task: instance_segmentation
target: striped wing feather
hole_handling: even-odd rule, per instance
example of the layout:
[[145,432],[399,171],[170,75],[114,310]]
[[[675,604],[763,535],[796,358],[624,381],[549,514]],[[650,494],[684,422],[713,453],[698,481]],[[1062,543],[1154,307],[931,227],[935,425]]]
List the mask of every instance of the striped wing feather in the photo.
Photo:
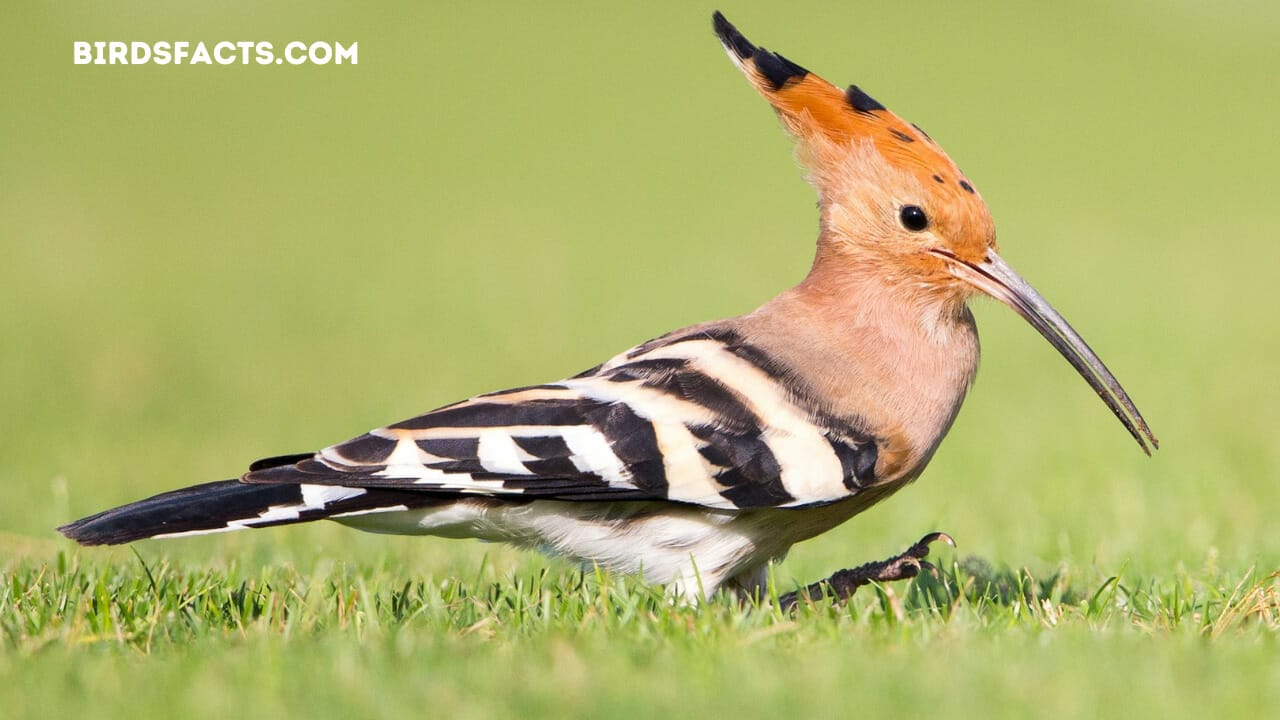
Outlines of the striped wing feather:
[[410,490],[436,495],[465,495],[591,501],[662,499],[724,509],[803,506],[845,499],[873,479],[876,444],[847,426],[806,408],[764,356],[731,332],[703,329],[646,343],[576,377],[559,382],[478,396],[372,432],[305,457],[291,456],[256,463],[242,479],[251,483],[299,483]]

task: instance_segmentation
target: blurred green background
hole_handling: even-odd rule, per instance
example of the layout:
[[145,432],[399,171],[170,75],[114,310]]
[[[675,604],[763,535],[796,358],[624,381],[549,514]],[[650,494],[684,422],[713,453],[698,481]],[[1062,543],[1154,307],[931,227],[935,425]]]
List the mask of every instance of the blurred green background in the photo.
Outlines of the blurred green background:
[[[40,562],[69,547],[51,528],[92,511],[184,484],[235,476],[257,456],[310,450],[477,392],[564,377],[673,327],[750,310],[802,277],[812,256],[816,211],[773,115],[725,58],[710,30],[710,4],[580,4],[16,2],[0,9],[0,409],[0,551],[7,562]],[[936,527],[991,563],[1049,571],[1061,565],[1164,576],[1183,569],[1280,567],[1280,481],[1276,226],[1280,55],[1280,4],[1258,1],[1141,0],[1124,3],[732,3],[719,6],[749,37],[839,84],[855,83],[936,138],[982,190],[997,220],[1003,254],[1077,326],[1130,391],[1163,443],[1147,460],[1084,383],[1014,314],[991,302],[976,307],[985,351],[978,381],[950,437],[920,482],[841,529],[796,548],[778,576],[789,583],[887,554]],[[361,535],[333,525],[139,545],[144,557],[166,556],[196,566],[384,562],[411,576],[469,574],[486,558],[497,573],[547,562],[534,556],[481,544]],[[73,66],[73,40],[358,40],[359,66]],[[86,562],[134,563],[128,549],[80,551]]]

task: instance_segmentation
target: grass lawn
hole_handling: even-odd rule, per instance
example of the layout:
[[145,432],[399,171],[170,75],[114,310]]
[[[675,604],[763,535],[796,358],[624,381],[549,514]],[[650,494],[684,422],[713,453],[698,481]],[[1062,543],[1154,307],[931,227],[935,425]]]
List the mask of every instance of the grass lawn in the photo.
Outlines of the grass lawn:
[[[811,258],[816,212],[772,114],[725,59],[709,28],[711,8],[671,2],[617,9],[564,3],[451,9],[417,3],[244,5],[16,3],[0,8],[0,92],[0,487],[0,717],[766,717],[814,715],[1003,717],[1268,717],[1280,714],[1280,474],[1276,195],[1280,6],[1251,0],[1054,4],[739,4],[720,7],[752,39],[839,83],[853,83],[932,133],[981,189],[999,223],[1002,253],[1070,319],[1123,381],[1163,443],[1149,460],[1055,352],[1006,308],[979,303],[984,366],[956,426],[921,481],[840,529],[797,547],[772,575],[778,594],[846,566],[896,553],[928,530],[947,530],[961,545],[938,553],[942,577],[862,592],[847,607],[805,606],[793,617],[720,599],[696,608],[669,605],[660,591],[502,547],[446,540],[370,536],[326,524],[98,549],[75,549],[51,528],[87,513],[184,484],[235,476],[255,457],[313,449],[478,392],[563,377],[672,327],[749,310],[801,277]],[[356,67],[75,67],[73,40],[358,40]]]

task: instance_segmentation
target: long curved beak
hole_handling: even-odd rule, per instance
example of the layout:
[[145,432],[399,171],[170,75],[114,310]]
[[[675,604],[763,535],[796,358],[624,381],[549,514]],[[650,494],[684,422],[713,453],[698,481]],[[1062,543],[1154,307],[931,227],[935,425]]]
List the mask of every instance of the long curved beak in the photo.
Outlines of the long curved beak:
[[1125,427],[1147,455],[1159,447],[1158,441],[1136,407],[1118,381],[1083,339],[1047,301],[992,250],[988,250],[985,260],[977,265],[967,262],[944,250],[931,250],[949,261],[947,265],[951,274],[1012,308],[1048,340],[1089,384]]

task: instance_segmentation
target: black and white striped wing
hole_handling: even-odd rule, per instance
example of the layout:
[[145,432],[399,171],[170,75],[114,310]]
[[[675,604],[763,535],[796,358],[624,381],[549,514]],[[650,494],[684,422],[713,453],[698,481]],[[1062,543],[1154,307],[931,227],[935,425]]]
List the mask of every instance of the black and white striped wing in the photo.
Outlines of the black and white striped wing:
[[639,346],[582,375],[556,383],[484,395],[374,431],[308,456],[258,462],[243,479],[253,484],[282,482],[420,491],[424,493],[574,500],[666,500],[725,509],[804,506],[844,499],[872,481],[877,451],[873,440],[808,408],[762,354],[723,329],[661,339]]

